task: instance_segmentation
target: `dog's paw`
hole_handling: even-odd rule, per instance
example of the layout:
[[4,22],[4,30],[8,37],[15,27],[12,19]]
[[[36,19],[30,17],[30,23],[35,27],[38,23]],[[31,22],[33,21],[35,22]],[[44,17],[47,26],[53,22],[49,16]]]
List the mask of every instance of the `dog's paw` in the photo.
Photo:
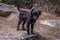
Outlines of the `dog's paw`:
[[31,32],[31,34],[36,34],[33,32]]
[[30,33],[27,33],[27,35],[30,35]]
[[25,31],[26,29],[25,28],[21,29]]
[[17,29],[18,32],[20,29]]

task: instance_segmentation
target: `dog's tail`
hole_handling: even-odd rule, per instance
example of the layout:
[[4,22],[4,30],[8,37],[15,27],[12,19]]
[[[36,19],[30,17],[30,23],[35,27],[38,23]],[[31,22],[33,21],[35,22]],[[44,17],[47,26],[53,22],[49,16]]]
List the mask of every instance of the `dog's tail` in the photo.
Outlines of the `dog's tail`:
[[20,2],[19,4],[18,0],[15,0],[15,5],[17,8],[19,12],[20,9]]

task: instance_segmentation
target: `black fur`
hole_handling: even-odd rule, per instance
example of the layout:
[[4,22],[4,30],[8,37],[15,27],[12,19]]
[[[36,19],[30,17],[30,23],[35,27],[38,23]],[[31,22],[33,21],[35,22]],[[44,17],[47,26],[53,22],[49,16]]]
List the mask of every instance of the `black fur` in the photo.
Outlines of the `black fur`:
[[[19,25],[22,23],[22,29],[25,30],[24,26],[26,22],[26,26],[27,26],[27,34],[30,34],[30,31],[31,31],[32,34],[34,34],[33,30],[34,30],[34,25],[36,21],[39,18],[39,15],[41,15],[41,11],[38,10],[38,9],[32,9],[31,12],[30,11],[22,10],[20,9],[19,13],[20,12],[20,14],[19,14],[19,21],[18,21],[17,30],[19,30]],[[30,25],[31,25],[31,30],[30,30]],[[23,22],[23,23],[22,23]]]

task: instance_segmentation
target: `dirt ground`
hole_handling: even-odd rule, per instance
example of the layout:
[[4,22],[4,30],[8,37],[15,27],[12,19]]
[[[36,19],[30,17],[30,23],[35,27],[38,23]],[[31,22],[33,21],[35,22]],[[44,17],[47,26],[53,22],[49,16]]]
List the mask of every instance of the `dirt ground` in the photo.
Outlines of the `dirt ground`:
[[[47,38],[49,40],[55,40],[60,39],[60,35],[59,32],[60,34],[60,29],[59,28],[57,29],[58,28],[48,27],[50,26],[40,24],[40,21],[43,20],[49,20],[47,19],[52,20],[60,20],[60,17],[56,17],[55,15],[49,14],[45,12],[42,12],[41,16],[40,16],[35,25],[35,29],[34,30],[39,33],[41,34],[39,35],[43,35],[42,36]],[[10,33],[16,36],[18,36],[22,34],[20,33],[24,31],[17,31],[16,29],[18,21],[18,11],[15,10],[15,13],[11,14],[9,17],[3,18],[5,17],[0,17],[0,32]]]

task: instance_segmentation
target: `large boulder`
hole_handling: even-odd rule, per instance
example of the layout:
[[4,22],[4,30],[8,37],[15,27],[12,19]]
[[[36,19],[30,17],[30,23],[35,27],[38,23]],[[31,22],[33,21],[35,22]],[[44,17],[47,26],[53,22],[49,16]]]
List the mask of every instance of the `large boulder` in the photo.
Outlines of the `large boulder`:
[[13,7],[10,6],[10,5],[2,3],[0,3],[0,16],[6,17],[10,15],[13,11]]

